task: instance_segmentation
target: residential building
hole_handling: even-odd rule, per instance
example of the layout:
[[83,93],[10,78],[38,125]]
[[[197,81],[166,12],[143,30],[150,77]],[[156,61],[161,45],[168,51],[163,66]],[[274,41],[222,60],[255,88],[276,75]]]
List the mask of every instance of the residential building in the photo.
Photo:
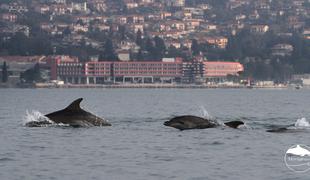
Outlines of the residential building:
[[114,82],[125,83],[129,82],[134,83],[174,82],[193,83],[198,81],[204,83],[206,79],[215,78],[223,78],[229,75],[238,75],[239,72],[243,71],[243,67],[240,63],[234,62],[212,62],[200,60],[195,60],[191,62],[185,62],[178,58],[165,58],[161,61],[89,61],[85,63],[81,63],[73,60],[61,60],[60,58],[56,58],[51,64],[51,73],[52,79],[56,80],[56,79],[65,81],[67,83],[73,83],[100,84],[110,82]]
[[277,44],[272,47],[272,55],[275,56],[290,56],[292,53],[294,49],[292,45],[288,44],[281,43],[283,44]]
[[237,75],[241,72],[245,70],[244,69],[243,65],[238,62],[228,62],[210,61],[206,61],[204,62],[203,62],[205,70],[204,73],[205,77],[212,78],[221,77],[225,77],[228,75]]
[[165,0],[165,2],[167,6],[178,7],[183,7],[185,4],[185,0]]
[[5,13],[1,15],[1,20],[11,22],[16,22],[17,20],[17,15],[12,13]]
[[215,47],[223,49],[225,49],[228,43],[228,38],[221,36],[207,36],[209,37],[205,37],[198,39],[197,39],[199,43],[207,43],[214,46]]
[[267,32],[269,30],[269,26],[267,25],[253,25],[250,27],[250,31],[253,33],[263,34]]

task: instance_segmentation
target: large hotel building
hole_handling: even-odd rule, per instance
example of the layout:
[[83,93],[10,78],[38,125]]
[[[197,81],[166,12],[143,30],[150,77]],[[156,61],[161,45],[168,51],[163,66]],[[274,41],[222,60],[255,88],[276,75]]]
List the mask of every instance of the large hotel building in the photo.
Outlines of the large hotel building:
[[206,82],[207,79],[214,78],[223,78],[229,75],[236,75],[244,70],[243,65],[237,62],[218,62],[198,60],[191,62],[185,62],[179,58],[165,58],[161,61],[128,61],[124,62],[118,61],[91,61],[82,63],[77,60],[64,60],[60,58],[55,58],[50,61],[51,71],[51,76],[53,80],[62,80],[66,83],[79,84],[92,84],[115,83],[170,83],[174,82],[193,83],[198,79]]

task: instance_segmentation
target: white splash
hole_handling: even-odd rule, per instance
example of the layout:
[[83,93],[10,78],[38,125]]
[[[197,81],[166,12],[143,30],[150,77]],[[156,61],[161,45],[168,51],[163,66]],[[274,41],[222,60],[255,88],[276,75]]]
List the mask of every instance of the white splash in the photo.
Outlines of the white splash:
[[201,111],[203,115],[202,116],[207,119],[214,119],[205,108],[204,106],[200,106]]
[[298,118],[294,125],[296,127],[310,127],[310,124],[305,117],[303,117],[299,119]]
[[243,125],[240,125],[239,124],[238,129],[254,129],[246,123],[245,124],[245,121]]
[[45,116],[40,112],[35,110],[30,111],[30,113],[27,109],[26,114],[26,116],[24,116],[23,121],[24,126],[25,124],[31,122],[35,122],[48,121],[52,123],[52,121],[50,121],[50,119]]

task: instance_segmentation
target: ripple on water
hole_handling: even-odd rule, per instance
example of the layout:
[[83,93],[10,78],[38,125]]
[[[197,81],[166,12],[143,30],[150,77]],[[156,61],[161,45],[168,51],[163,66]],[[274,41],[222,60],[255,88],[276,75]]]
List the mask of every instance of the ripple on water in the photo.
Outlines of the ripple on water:
[[6,162],[11,161],[15,161],[15,159],[7,157],[2,157],[4,158],[0,158],[0,162]]
[[165,177],[165,176],[159,173],[149,173],[147,174],[151,177],[153,177],[157,179],[164,179]]
[[90,168],[102,168],[108,166],[105,164],[92,164],[87,166]]
[[206,142],[199,144],[203,146],[216,145],[222,145],[226,143],[218,141],[214,141],[212,142]]
[[[274,134],[263,131],[270,125],[287,125],[294,124],[299,117],[309,118],[310,94],[306,91],[299,91],[293,95],[286,91],[276,92],[272,91],[224,90],[193,90],[163,89],[159,90],[133,89],[90,90],[86,89],[18,90],[0,90],[4,103],[0,103],[0,135],[0,179],[140,179],[163,179],[172,180],[176,179],[199,180],[212,179],[216,180],[231,179],[249,179],[253,180],[270,179],[294,179],[296,175],[287,169],[283,161],[283,154],[292,144],[301,143],[307,144],[310,133],[282,134]],[[50,112],[58,107],[62,107],[77,96],[86,98],[84,108],[97,112],[110,121],[113,126],[108,128],[87,128],[75,129],[68,127],[29,128],[21,126],[21,119],[24,115],[26,108],[39,109],[43,112]],[[218,128],[203,130],[182,131],[164,126],[163,122],[176,115],[187,114],[198,114],[200,103],[221,121],[241,120],[246,122],[251,128],[243,131],[226,128]],[[56,97],[56,101],[47,101]],[[291,101],[295,104],[284,104]]]

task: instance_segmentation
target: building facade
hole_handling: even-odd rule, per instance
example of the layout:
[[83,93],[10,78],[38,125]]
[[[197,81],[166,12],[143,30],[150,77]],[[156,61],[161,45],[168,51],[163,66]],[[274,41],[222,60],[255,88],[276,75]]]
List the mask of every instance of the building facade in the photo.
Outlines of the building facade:
[[244,69],[243,65],[238,62],[215,62],[205,61],[204,63],[203,61],[204,67],[204,76],[207,77],[225,77],[228,75],[237,75],[241,72],[245,70]]
[[51,69],[52,79],[57,80],[62,80],[66,83],[81,84],[94,84],[117,83],[174,83],[172,82],[181,83],[187,83],[204,82],[207,78],[218,77],[222,78],[228,75],[238,75],[239,72],[243,71],[243,65],[237,62],[217,62],[201,61],[185,62],[181,59],[167,58],[162,61],[146,61],[142,62],[138,61],[129,61],[125,62],[115,61],[91,61],[83,63],[72,61],[63,61],[55,59],[54,64],[52,63]]

